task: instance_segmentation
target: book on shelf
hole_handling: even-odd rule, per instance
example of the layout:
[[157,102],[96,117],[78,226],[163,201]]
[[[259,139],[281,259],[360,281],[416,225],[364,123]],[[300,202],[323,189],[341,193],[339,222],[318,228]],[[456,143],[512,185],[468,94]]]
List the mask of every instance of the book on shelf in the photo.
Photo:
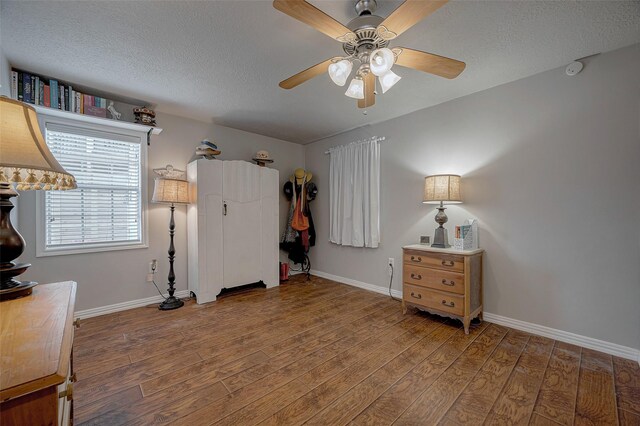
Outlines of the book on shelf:
[[10,92],[11,98],[16,99],[18,99],[18,74],[16,71],[12,71],[11,74],[11,88]]
[[27,73],[24,73],[23,78],[23,101],[29,103],[33,103],[31,95],[32,86],[31,83],[31,75]]
[[47,78],[27,72],[16,70],[11,70],[11,85],[10,89],[12,98],[28,103],[71,112],[80,114],[84,114],[106,118],[108,99],[101,97],[82,93],[74,89],[71,84],[66,84],[52,78]]
[[58,107],[58,84],[57,80],[51,79],[49,83],[50,83],[50,107],[53,108],[57,109]]
[[23,79],[23,75],[24,74],[20,73],[18,75],[18,84],[17,93],[18,95],[17,100],[22,101],[23,101],[24,97],[23,98],[24,88]]
[[39,89],[39,98],[38,96],[39,101],[39,105],[45,105],[45,86],[46,86],[43,80],[40,80]]
[[50,85],[44,85],[43,95],[44,97],[43,101],[43,105],[46,107],[50,107],[52,105],[51,104]]

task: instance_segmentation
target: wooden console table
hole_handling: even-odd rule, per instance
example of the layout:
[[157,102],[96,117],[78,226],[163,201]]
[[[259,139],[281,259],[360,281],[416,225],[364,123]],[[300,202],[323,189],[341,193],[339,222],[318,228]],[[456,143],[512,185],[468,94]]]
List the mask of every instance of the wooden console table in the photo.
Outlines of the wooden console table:
[[72,401],[74,377],[72,363],[72,348],[74,327],[80,324],[73,320],[76,291],[76,282],[60,282],[35,286],[32,295],[17,299],[0,302],[0,360],[0,422],[1,426],[20,425],[71,425],[73,420],[73,408]]
[[411,305],[432,313],[458,319],[463,322],[465,333],[469,334],[469,326],[472,319],[478,317],[482,319],[483,302],[482,295],[482,257],[484,250],[459,251],[451,249],[434,248],[426,245],[412,245],[403,247],[403,312],[407,313],[407,305]]

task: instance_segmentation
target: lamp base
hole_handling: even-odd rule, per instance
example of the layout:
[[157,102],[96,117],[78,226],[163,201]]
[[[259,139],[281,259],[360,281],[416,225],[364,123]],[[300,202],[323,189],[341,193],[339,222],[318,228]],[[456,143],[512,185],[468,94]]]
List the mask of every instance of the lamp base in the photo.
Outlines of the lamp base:
[[0,301],[10,300],[31,295],[33,288],[39,283],[31,281],[26,281],[20,282],[16,281],[17,285],[6,289],[0,289]]
[[0,301],[13,299],[30,295],[34,286],[37,285],[37,282],[27,281],[17,281],[15,277],[25,272],[31,265],[29,264],[16,264],[13,262],[9,262],[4,264],[0,264]]
[[158,308],[160,310],[171,310],[179,308],[183,306],[184,302],[174,296],[170,296],[159,305]]
[[447,230],[444,227],[440,226],[441,227],[436,228],[433,242],[430,247],[441,248],[445,248],[449,247],[448,242],[447,234]]

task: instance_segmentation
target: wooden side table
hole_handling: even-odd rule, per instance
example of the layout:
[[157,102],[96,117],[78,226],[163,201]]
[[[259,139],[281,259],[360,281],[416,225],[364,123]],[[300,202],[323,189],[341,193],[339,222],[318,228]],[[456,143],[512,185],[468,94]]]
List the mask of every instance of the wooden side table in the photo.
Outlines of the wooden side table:
[[428,312],[461,320],[464,326],[465,333],[468,334],[471,320],[477,317],[482,319],[483,302],[482,289],[482,258],[484,250],[459,251],[450,249],[435,248],[424,245],[411,245],[403,247],[403,312],[407,313],[407,306],[414,306]]
[[76,282],[60,282],[56,283],[36,285],[31,296],[0,302],[0,327],[2,331],[0,338],[0,354],[2,375],[0,373],[0,424],[4,426],[17,425],[72,425],[73,413],[73,381],[72,350],[74,326],[79,326],[78,322],[73,320],[76,292]]

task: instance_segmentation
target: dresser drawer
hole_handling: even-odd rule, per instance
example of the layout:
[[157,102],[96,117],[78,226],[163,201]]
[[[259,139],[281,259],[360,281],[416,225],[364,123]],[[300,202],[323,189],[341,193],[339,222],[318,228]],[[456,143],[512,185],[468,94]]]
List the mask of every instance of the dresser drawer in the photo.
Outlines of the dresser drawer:
[[431,288],[433,289],[460,294],[464,294],[464,275],[461,273],[451,272],[406,264],[404,265],[403,278],[404,282],[414,285]]
[[463,256],[449,255],[445,254],[421,252],[419,251],[410,251],[406,250],[404,254],[403,259],[405,265],[412,265],[425,266],[438,269],[459,272],[464,272],[464,260]]
[[408,284],[404,284],[403,289],[403,299],[410,303],[457,315],[464,315],[464,297],[459,295],[428,289],[423,287],[415,286]]

